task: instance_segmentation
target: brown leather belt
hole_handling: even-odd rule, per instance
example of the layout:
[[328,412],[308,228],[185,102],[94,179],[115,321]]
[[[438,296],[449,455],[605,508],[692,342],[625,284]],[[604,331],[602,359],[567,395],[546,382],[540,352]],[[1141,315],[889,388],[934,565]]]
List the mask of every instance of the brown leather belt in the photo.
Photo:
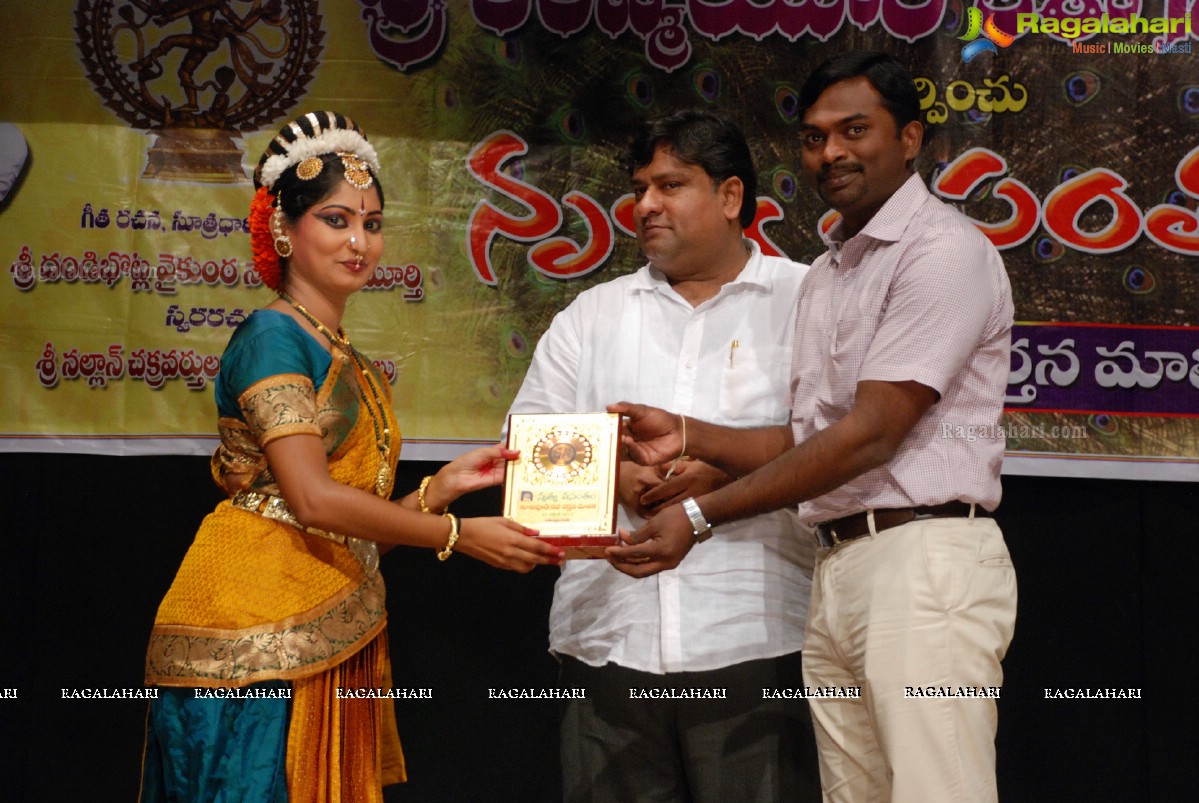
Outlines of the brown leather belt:
[[[971,504],[959,501],[952,501],[940,505],[905,508],[877,509],[873,510],[876,533],[922,518],[969,517]],[[870,531],[866,511],[818,524],[815,528],[816,537],[820,546],[827,548],[867,535]],[[990,517],[989,513],[980,506],[975,505],[974,517]]]

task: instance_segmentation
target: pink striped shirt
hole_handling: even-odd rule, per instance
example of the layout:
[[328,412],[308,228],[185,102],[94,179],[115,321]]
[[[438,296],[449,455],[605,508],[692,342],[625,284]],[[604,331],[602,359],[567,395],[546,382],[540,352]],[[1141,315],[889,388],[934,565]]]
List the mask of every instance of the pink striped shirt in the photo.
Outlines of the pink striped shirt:
[[1010,285],[999,253],[968,219],[930,194],[918,174],[911,176],[856,236],[844,242],[840,220],[823,237],[829,249],[815,261],[801,290],[792,371],[792,426],[797,444],[840,419],[851,409],[859,380],[916,381],[937,391],[940,400],[925,413],[888,463],[798,507],[801,519],[810,525],[874,508],[908,507],[960,500],[994,510],[1001,498],[1000,471],[1005,445],[1000,419],[1010,363],[1009,351],[1013,309]]

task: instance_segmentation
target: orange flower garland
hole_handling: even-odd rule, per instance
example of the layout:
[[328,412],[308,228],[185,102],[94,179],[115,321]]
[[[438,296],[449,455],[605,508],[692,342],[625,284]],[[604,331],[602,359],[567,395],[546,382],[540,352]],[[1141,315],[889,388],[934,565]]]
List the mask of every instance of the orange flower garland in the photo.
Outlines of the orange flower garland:
[[280,258],[274,247],[274,241],[270,228],[270,218],[274,211],[275,198],[266,187],[259,187],[250,205],[249,223],[252,253],[255,269],[266,286],[278,293],[282,288],[283,273]]

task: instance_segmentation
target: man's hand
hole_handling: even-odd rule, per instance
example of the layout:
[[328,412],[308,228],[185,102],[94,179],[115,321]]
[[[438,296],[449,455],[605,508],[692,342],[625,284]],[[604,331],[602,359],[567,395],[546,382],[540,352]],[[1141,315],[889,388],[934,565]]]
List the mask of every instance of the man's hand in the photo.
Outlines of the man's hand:
[[[654,485],[639,500],[641,506],[655,512],[671,504],[676,504],[689,497],[699,497],[725,485],[732,481],[733,477],[727,473],[702,461],[696,460],[683,460],[676,463],[661,464],[656,470],[657,474],[663,481]],[[670,478],[666,480],[666,475],[673,466],[673,472]]]
[[633,533],[621,532],[621,538],[628,546],[610,547],[605,550],[606,557],[616,569],[632,577],[641,578],[677,567],[695,544],[691,522],[680,505],[671,505],[662,509],[643,526]]
[[608,412],[617,413],[625,417],[625,434],[622,439],[630,458],[641,465],[652,466],[673,461],[683,453],[684,442],[681,429],[682,423],[680,416],[658,408],[624,402],[607,406]]
[[620,462],[619,489],[621,502],[643,519],[647,519],[655,513],[654,505],[642,504],[643,497],[662,483],[662,476],[655,467],[640,465],[632,461],[627,460]]

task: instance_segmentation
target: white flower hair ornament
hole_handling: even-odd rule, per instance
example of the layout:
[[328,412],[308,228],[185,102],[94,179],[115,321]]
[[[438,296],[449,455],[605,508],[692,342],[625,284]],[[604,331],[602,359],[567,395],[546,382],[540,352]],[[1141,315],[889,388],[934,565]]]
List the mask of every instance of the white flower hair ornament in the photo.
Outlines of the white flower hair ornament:
[[311,112],[300,117],[281,130],[268,146],[255,171],[255,185],[271,190],[278,179],[290,166],[296,166],[297,178],[310,181],[321,173],[324,163],[320,156],[334,152],[341,158],[347,182],[358,189],[365,190],[374,184],[371,171],[378,172],[380,168],[377,154],[360,127],[349,118],[335,112]]

